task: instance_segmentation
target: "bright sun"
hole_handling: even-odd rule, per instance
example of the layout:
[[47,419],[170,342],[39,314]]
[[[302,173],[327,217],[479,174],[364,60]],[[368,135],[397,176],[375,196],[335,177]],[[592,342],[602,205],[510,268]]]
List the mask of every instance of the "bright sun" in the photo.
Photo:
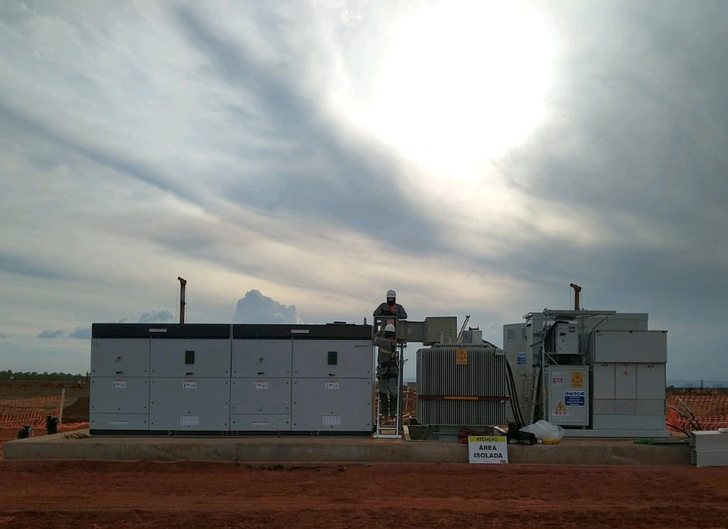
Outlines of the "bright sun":
[[444,0],[402,22],[395,41],[376,78],[373,98],[364,118],[369,128],[412,160],[437,173],[461,179],[477,178],[482,161],[501,154],[522,141],[541,119],[554,49],[553,39],[538,15],[514,0]]

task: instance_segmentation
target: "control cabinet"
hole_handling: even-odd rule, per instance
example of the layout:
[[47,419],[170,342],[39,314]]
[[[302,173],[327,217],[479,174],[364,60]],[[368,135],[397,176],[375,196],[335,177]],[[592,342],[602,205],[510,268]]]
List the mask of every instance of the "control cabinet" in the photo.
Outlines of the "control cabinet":
[[548,421],[553,424],[575,426],[589,426],[589,370],[588,366],[549,365],[546,372],[548,388],[547,399]]
[[308,325],[183,324],[179,325],[93,324],[91,355],[91,433],[218,433],[222,434],[260,432],[370,433],[372,428],[373,351],[370,326],[340,324]]

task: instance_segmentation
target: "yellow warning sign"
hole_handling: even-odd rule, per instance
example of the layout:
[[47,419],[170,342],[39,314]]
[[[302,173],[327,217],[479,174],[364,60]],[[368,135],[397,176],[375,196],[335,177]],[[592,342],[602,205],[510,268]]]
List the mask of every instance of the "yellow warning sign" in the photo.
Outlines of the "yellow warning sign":
[[467,350],[462,348],[456,350],[456,365],[467,365],[468,363],[468,359]]
[[553,413],[553,415],[558,416],[567,416],[568,412],[562,401],[559,401],[559,402],[555,409]]
[[583,372],[572,372],[571,375],[571,386],[574,388],[583,388],[584,384]]

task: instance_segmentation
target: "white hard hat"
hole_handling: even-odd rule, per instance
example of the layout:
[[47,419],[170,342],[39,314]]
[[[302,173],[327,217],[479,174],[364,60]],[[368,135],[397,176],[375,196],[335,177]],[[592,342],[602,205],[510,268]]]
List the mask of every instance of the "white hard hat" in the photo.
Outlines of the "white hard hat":
[[386,294],[386,298],[396,298],[396,293],[394,290],[390,289],[391,290],[388,290]]
[[392,324],[387,324],[384,329],[385,332],[389,332],[394,333],[396,332],[395,326]]

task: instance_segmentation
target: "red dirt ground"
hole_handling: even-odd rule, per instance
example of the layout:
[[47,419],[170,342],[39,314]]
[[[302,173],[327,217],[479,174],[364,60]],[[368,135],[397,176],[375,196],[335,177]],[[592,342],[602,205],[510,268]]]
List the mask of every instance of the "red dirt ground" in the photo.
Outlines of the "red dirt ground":
[[201,529],[286,527],[296,529],[476,527],[573,529],[640,528],[728,528],[728,468],[697,468],[690,466],[503,466],[455,464],[399,464],[304,466],[288,465],[254,466],[230,463],[76,462],[34,462],[0,461],[0,528],[170,528]]

